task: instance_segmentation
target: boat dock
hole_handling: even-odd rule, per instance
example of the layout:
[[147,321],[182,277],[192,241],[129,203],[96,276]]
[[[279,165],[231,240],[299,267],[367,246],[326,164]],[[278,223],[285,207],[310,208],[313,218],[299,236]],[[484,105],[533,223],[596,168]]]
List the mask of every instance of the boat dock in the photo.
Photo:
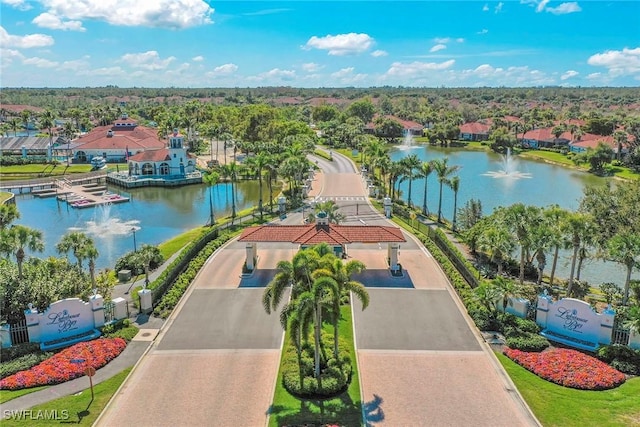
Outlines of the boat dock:
[[40,198],[57,197],[58,200],[67,202],[71,207],[78,208],[85,208],[99,205],[128,202],[129,198],[114,193],[108,192],[106,186],[98,183],[92,183],[80,185],[76,185],[66,180],[57,180],[53,188],[37,190],[32,190],[33,195]]

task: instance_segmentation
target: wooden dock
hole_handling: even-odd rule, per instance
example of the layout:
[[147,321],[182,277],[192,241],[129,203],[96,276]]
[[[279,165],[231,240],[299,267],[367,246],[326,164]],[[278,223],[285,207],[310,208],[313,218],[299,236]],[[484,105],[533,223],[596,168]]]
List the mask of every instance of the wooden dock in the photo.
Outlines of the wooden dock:
[[[128,202],[129,198],[113,193],[108,192],[106,187],[95,183],[82,185],[74,185],[64,180],[58,180],[57,187],[53,192],[53,196],[57,196],[58,200],[67,202],[72,207],[81,209],[101,205]],[[37,197],[52,197],[51,191],[33,193]]]

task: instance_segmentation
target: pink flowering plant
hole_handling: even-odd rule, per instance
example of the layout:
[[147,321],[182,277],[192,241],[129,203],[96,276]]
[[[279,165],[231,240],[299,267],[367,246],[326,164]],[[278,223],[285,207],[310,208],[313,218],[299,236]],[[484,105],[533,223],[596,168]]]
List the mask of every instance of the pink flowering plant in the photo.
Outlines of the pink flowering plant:
[[542,352],[526,352],[509,348],[505,348],[504,354],[512,360],[545,380],[567,387],[586,390],[604,390],[614,388],[624,383],[626,378],[624,374],[599,360],[575,350],[558,348]]
[[16,390],[45,385],[52,385],[68,381],[84,375],[84,371],[88,367],[99,369],[119,355],[126,346],[126,341],[121,338],[101,338],[95,340],[76,344],[57,353],[53,356],[28,370],[18,372],[1,380],[0,385],[0,390]]

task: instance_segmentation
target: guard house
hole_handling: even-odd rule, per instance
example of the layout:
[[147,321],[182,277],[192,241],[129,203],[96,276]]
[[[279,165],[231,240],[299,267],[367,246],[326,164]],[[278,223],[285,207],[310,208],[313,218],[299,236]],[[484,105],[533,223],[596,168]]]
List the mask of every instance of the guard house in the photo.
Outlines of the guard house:
[[362,225],[340,225],[329,223],[326,213],[320,212],[317,216],[316,223],[305,225],[284,225],[270,224],[246,228],[238,240],[246,243],[246,271],[252,271],[256,268],[257,254],[257,244],[261,242],[287,242],[299,244],[302,249],[321,243],[325,243],[332,247],[337,256],[342,256],[346,254],[346,245],[352,243],[388,243],[388,251],[387,260],[391,271],[396,272],[400,270],[398,259],[398,253],[401,243],[406,241],[400,229],[392,226]]

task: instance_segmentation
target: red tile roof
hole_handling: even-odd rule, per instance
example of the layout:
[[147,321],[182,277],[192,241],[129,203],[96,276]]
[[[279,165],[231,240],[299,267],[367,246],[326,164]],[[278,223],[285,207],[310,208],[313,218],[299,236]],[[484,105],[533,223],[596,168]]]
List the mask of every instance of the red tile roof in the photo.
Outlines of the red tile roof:
[[469,134],[488,134],[490,127],[488,124],[484,124],[479,122],[470,122],[459,126],[460,133]]
[[351,243],[406,242],[400,228],[388,226],[342,225],[329,224],[329,226],[319,226],[315,224],[303,225],[271,225],[267,225],[245,228],[238,241],[255,242],[288,242],[309,245],[324,243],[332,245],[339,245]]
[[151,162],[170,161],[171,159],[169,151],[166,147],[161,149],[156,149],[143,151],[129,157],[129,160],[137,162]]
[[112,125],[95,127],[93,130],[74,141],[80,149],[124,149],[128,147],[130,151],[137,151],[149,149],[157,149],[166,147],[166,143],[158,138],[156,129],[140,126],[130,129],[117,129],[112,132],[112,136],[108,136],[108,131],[112,130]]
[[[414,121],[404,120],[398,117],[391,115],[384,115],[384,117],[395,121],[401,124],[405,130],[408,129],[415,129],[420,130],[425,129],[423,125]],[[372,122],[365,125],[365,128],[370,129],[375,129],[375,119],[381,116],[379,114],[375,114]]]

